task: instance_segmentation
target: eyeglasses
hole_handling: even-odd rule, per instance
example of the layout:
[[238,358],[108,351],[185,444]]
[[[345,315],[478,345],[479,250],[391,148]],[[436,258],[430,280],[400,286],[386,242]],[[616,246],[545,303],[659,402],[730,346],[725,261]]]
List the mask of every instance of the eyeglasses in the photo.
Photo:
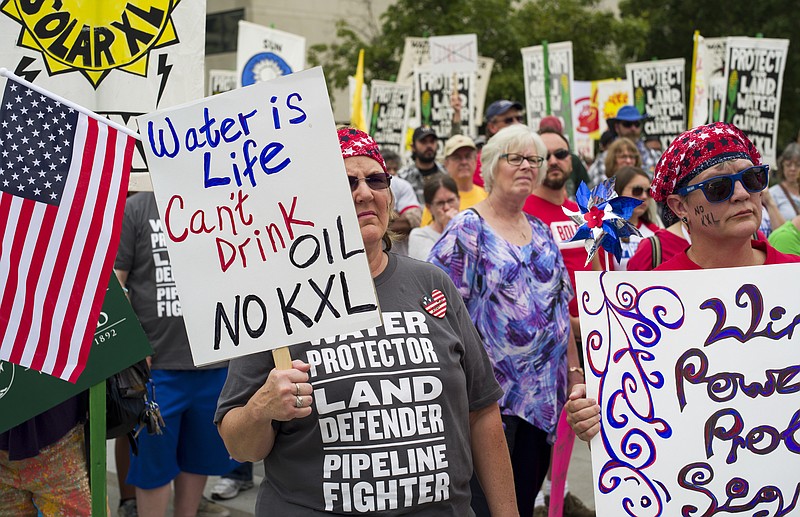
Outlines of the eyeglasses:
[[514,153],[508,153],[500,155],[500,158],[505,158],[510,165],[520,167],[525,159],[531,166],[538,167],[542,165],[544,161],[544,158],[539,156],[534,155],[530,156],[524,156],[520,154]]
[[357,191],[360,181],[364,181],[369,188],[374,191],[387,189],[390,185],[391,177],[388,173],[377,173],[361,178],[347,175],[351,191]]
[[650,194],[649,188],[644,187],[640,186],[636,186],[631,188],[631,193],[633,197],[642,197],[640,196],[645,195],[649,198]]
[[702,189],[707,200],[712,203],[718,203],[728,200],[732,195],[734,191],[736,182],[740,180],[744,187],[748,192],[755,193],[762,191],[767,186],[769,177],[768,175],[769,165],[759,165],[747,168],[735,174],[720,176],[692,185],[681,188],[676,192],[680,195],[685,196],[691,192],[698,189]]
[[552,153],[548,152],[546,156],[546,161],[549,161],[552,156],[556,156],[554,157],[559,160],[563,160],[570,156],[570,154],[569,150],[565,149],[559,149]]
[[638,128],[642,125],[640,121],[620,121],[623,127],[628,128],[634,127]]
[[434,201],[433,206],[439,209],[445,208],[447,206],[457,206],[460,202],[459,198],[454,197],[449,199],[435,202]]
[[617,154],[617,159],[622,160],[631,160],[635,161],[636,157],[636,155],[632,154],[619,154],[618,156]]

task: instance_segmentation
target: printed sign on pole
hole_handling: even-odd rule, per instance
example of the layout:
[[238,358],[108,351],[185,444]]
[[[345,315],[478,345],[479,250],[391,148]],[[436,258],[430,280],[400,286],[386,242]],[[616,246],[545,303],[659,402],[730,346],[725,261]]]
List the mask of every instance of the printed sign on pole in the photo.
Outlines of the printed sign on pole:
[[794,515],[800,491],[796,474],[800,444],[800,393],[797,388],[797,376],[800,371],[800,300],[792,289],[786,289],[786,279],[800,275],[800,263],[757,267],[655,272],[580,272],[576,273],[588,397],[597,400],[601,408],[601,430],[591,442],[595,504],[598,515],[664,516],[691,515]]
[[195,364],[204,365],[252,353],[378,326],[380,321],[376,297],[345,172],[322,69],[316,68],[214,96],[177,108],[151,113],[139,119],[174,273]]
[[666,149],[672,140],[686,129],[686,111],[684,95],[685,89],[685,58],[665,60],[658,60],[626,64],[626,71],[633,97],[633,104],[641,114],[647,114],[649,119],[644,122],[643,131],[645,135],[658,137],[661,142],[662,149]]
[[417,70],[417,86],[418,110],[421,125],[433,128],[442,143],[441,148],[451,133],[453,111],[450,100],[453,88],[457,89],[458,94],[461,98],[462,111],[461,128],[462,134],[471,136],[475,135],[471,114],[475,88],[475,72],[443,73],[429,69],[430,70]]
[[383,81],[373,80],[371,86],[370,101],[369,133],[376,141],[382,150],[390,150],[402,156],[405,145],[405,137],[412,90],[412,86]]
[[209,70],[208,87],[208,95],[210,96],[214,95],[235,89],[237,86],[237,74],[235,71],[223,70]]
[[432,68],[438,72],[476,72],[478,65],[478,47],[476,34],[437,36],[429,38],[430,64]]
[[722,104],[721,117],[725,122],[732,123],[746,133],[760,151],[765,161],[772,164],[776,163],[777,136],[784,70],[788,51],[789,39],[747,38],[727,38],[727,48],[725,73],[726,97]]
[[[573,144],[575,140],[573,132],[572,108],[573,100],[572,84],[574,75],[573,70],[572,43],[568,41],[558,43],[548,44],[548,66],[550,82],[550,115],[556,116],[561,120],[564,130],[564,134]],[[521,48],[523,60],[527,116],[528,124],[531,128],[537,129],[542,118],[548,114],[546,111],[544,53],[543,45]]]
[[591,100],[592,86],[590,81],[573,81],[574,103],[572,112],[575,140],[573,144],[573,152],[585,158],[594,158],[594,145],[591,137],[592,133],[596,131],[598,126],[598,116],[597,109],[592,106]]
[[247,86],[255,83],[272,79],[305,69],[306,39],[301,36],[240,20],[238,24],[237,69],[239,86]]
[[708,123],[713,122],[722,121],[721,114],[722,107],[725,97],[725,63],[727,51],[727,38],[722,37],[720,38],[703,38],[703,43],[705,56],[704,66],[706,69],[706,78],[709,89],[709,116]]

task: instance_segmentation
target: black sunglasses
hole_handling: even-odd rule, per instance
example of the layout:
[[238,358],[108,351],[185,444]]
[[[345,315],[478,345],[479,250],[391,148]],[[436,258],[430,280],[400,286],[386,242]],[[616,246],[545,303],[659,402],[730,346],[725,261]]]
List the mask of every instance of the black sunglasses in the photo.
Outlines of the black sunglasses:
[[631,194],[635,197],[640,197],[645,194],[649,197],[650,193],[649,192],[649,188],[644,187],[640,186],[636,186],[631,188]]
[[361,178],[347,175],[351,191],[356,191],[361,180],[363,180],[370,189],[374,191],[387,189],[390,185],[391,177],[388,173],[377,173]]
[[640,121],[621,121],[621,124],[626,128],[636,127],[636,128],[640,127],[641,123]]
[[570,156],[570,152],[566,149],[560,149],[553,152],[548,152],[546,156],[546,161],[550,160],[551,156],[555,156],[555,158],[559,160],[563,160]]
[[734,174],[715,177],[697,184],[684,187],[678,190],[677,194],[684,196],[697,189],[702,189],[707,200],[712,203],[718,203],[728,200],[733,194],[736,182],[740,180],[744,187],[748,192],[755,193],[760,192],[766,188],[769,178],[768,173],[769,169],[769,165],[759,165],[744,169]]

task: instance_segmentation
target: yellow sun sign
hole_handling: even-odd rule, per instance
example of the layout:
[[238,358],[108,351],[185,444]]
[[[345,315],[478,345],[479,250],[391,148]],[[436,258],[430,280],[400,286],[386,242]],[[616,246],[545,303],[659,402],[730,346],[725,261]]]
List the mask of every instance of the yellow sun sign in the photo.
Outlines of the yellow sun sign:
[[76,71],[80,71],[96,88],[111,70],[118,69],[141,76],[147,76],[149,51],[178,42],[171,15],[179,0],[1,0],[0,10],[20,24],[21,30],[18,45],[41,52],[50,75]]

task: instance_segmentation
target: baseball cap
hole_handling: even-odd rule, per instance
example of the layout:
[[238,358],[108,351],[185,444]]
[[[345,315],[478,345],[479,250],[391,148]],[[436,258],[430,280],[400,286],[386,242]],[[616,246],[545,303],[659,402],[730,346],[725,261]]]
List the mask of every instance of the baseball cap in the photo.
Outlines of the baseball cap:
[[453,154],[454,152],[463,147],[468,147],[472,149],[477,149],[476,145],[470,137],[463,135],[455,135],[447,140],[444,147],[444,156],[447,157]]
[[421,126],[416,128],[413,134],[412,139],[414,143],[430,135],[437,137],[436,133],[431,127],[427,126]]
[[513,108],[520,110],[524,109],[521,103],[504,99],[500,99],[490,104],[485,113],[485,121],[491,121],[495,117]]
[[559,118],[553,115],[549,115],[542,118],[539,125],[539,131],[546,129],[550,130],[555,131],[560,134],[563,133],[563,126]]

